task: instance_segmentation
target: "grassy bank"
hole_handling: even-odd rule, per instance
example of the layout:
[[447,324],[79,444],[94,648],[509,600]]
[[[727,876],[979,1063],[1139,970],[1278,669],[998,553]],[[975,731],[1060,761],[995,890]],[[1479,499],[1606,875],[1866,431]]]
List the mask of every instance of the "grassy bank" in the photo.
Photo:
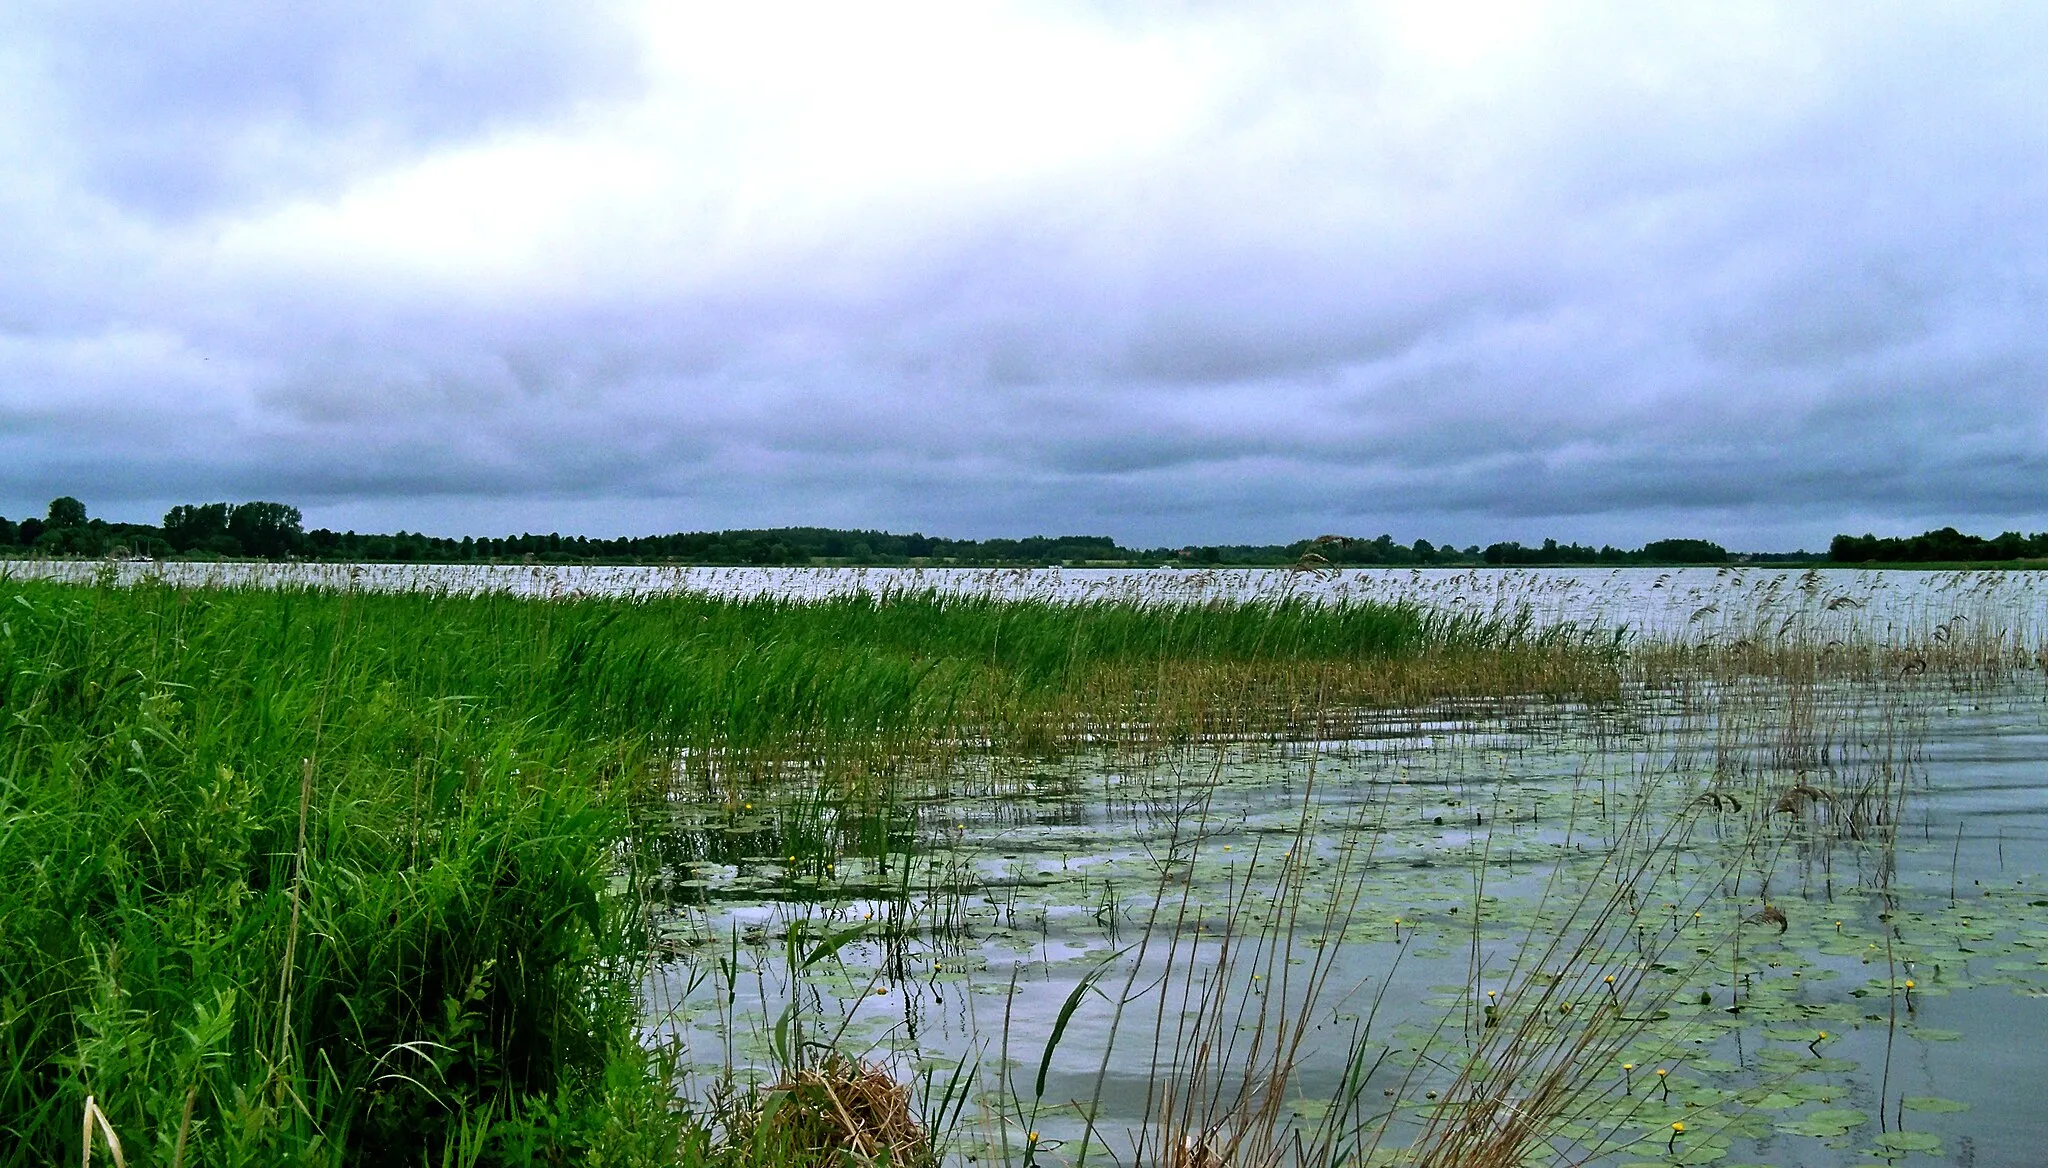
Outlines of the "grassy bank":
[[0,1163],[42,1164],[73,1155],[89,1095],[136,1164],[409,1162],[467,1144],[484,1117],[500,1121],[498,1144],[602,1150],[615,1160],[674,1140],[662,1132],[666,1104],[633,1037],[631,922],[610,892],[621,792],[645,773],[634,743],[569,734],[508,694],[467,694],[449,686],[458,643],[344,597],[207,595],[0,586],[0,714],[6,728],[0,803],[0,1059]]
[[1066,605],[916,595],[807,603],[703,599],[563,600],[295,591],[85,587],[0,581],[0,1165],[39,1164],[77,1154],[80,1116],[98,1109],[133,1164],[669,1162],[704,1143],[635,1032],[634,979],[647,949],[631,894],[617,887],[635,801],[660,794],[676,751],[815,754],[846,746],[957,743],[1054,748],[1114,724],[1143,739],[1209,733],[1284,733],[1314,709],[1511,689],[1581,696],[1615,683],[1613,656],[1581,638],[1499,621],[1438,618],[1402,605],[1319,606],[1288,599],[1173,609],[1112,602]]

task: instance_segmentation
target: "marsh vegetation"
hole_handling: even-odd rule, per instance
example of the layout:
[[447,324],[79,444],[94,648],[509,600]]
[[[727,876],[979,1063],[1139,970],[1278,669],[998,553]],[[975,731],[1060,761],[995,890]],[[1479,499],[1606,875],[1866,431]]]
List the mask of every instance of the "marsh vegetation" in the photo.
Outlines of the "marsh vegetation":
[[1630,627],[1605,607],[1570,620],[1536,575],[1473,604],[1426,583],[1332,597],[1325,581],[1294,576],[1198,602],[1137,592],[1018,597],[929,584],[805,595],[165,584],[108,574],[94,584],[0,579],[0,1109],[1,1163],[41,1163],[119,1141],[127,1163],[1132,1163],[1194,1165],[1850,1162],[2019,1148],[2040,1122],[1982,1069],[2023,1054],[2048,1000],[2040,602],[1958,575],[1910,606],[1883,608],[1820,572],[1692,584],[1681,623]]

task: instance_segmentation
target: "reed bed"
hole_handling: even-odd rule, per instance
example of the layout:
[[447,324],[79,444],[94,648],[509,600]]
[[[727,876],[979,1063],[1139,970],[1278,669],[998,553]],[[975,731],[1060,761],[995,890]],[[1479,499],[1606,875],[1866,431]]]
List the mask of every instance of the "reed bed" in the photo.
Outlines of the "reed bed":
[[548,1148],[579,1156],[666,1157],[690,1138],[657,1064],[638,1040],[634,987],[648,950],[631,890],[616,887],[633,805],[661,799],[670,757],[806,757],[858,748],[903,753],[956,742],[1062,742],[1088,694],[1125,694],[1113,723],[1184,735],[1212,727],[1231,687],[1259,683],[1275,696],[1264,713],[1229,723],[1279,729],[1303,699],[1290,686],[1372,676],[1369,663],[1411,661],[1443,647],[1471,656],[1561,653],[1525,630],[1394,606],[1325,607],[1285,599],[1177,610],[1105,603],[1075,607],[922,594],[806,602],[669,596],[627,601],[242,588],[191,590],[0,581],[0,713],[6,720],[0,871],[0,1163],[40,1163],[69,1153],[88,1097],[142,1163],[413,1161],[446,1153],[482,1163]]
[[[786,1046],[772,1081],[683,1099],[684,1051],[650,1038],[641,995],[650,963],[669,957],[654,908],[675,902],[677,870],[785,857],[783,891],[825,888],[865,861],[861,895],[884,910],[865,944],[947,933],[987,881],[942,845],[946,794],[1013,781],[987,760],[1111,755],[1137,767],[1209,750],[1338,741],[1371,733],[1391,708],[1453,721],[1475,709],[1664,710],[1675,727],[1655,787],[1694,783],[1664,823],[1612,823],[1619,875],[1554,917],[1572,979],[1647,961],[1640,934],[1622,928],[1668,876],[1653,840],[1710,820],[1764,889],[1792,828],[1863,840],[1895,829],[1915,757],[1914,695],[2044,668],[2040,647],[1990,614],[1878,632],[1785,622],[1777,613],[1711,614],[1682,638],[1534,619],[1527,605],[1456,606],[1276,593],[1190,604],[1135,595],[1013,599],[928,588],[808,596],[590,595],[252,585],[193,589],[105,576],[95,586],[0,578],[0,1134],[0,1166],[76,1155],[82,1114],[133,1163],[616,1163],[925,1162],[946,1152],[941,1120],[987,1083],[957,1076],[911,1097],[887,1090],[877,1066],[824,1047]],[[1343,1165],[1378,1153],[1388,1114],[1361,1111],[1377,1060],[1363,1039],[1321,1127],[1287,1119],[1306,1010],[1334,987],[1306,937],[1341,935],[1356,914],[1376,831],[1364,820],[1335,868],[1289,868],[1255,900],[1296,909],[1197,938],[1179,928],[1193,908],[1162,879],[1148,915],[1119,1007],[1147,1008],[1163,1074],[1131,1151],[1146,1163]],[[1513,980],[1501,1026],[1477,1029],[1441,1089],[1447,1110],[1399,1139],[1432,1164],[1512,1163],[1571,1123],[1590,1071],[1639,1034],[1620,1007],[1564,1028],[1546,1014],[1563,973]],[[1052,1037],[1033,1093],[1008,1080],[979,1108],[983,1151],[1016,1163],[1046,1162],[1026,1133],[1059,1038]],[[720,831],[675,833],[660,825],[681,807]],[[1647,1010],[1671,985],[1632,978],[1629,999]],[[1200,819],[1197,782],[1164,814]]]

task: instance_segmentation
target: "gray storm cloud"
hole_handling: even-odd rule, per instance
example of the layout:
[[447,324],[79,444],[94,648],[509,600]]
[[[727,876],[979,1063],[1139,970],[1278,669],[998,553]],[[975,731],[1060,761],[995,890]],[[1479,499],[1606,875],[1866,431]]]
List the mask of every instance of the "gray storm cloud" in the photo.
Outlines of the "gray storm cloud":
[[1835,530],[2048,527],[2048,52],[2048,15],[2024,4],[1940,10],[1728,5],[1692,13],[1568,6],[1354,7],[753,9],[460,4],[440,6],[27,6],[0,23],[0,513],[71,492],[106,514],[147,519],[169,501],[286,498],[333,526],[616,532],[785,523],[879,526],[966,535],[1093,530],[1136,542],[1277,541],[1325,529],[1439,539],[1715,537],[1742,547],[1816,546]]

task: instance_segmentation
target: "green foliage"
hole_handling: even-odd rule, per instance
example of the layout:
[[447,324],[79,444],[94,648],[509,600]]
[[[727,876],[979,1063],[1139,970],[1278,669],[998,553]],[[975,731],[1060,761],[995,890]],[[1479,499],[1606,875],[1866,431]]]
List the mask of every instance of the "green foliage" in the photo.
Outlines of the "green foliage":
[[955,540],[872,531],[804,527],[762,530],[734,530],[606,539],[529,533],[501,538],[445,538],[404,531],[387,535],[315,529],[304,538],[304,553],[320,559],[413,562],[455,562],[526,561],[554,563],[593,561],[725,564],[729,565],[904,564],[914,561],[965,564],[1151,563],[1171,552],[1124,549],[1106,536],[1033,537],[1022,539]]
[[64,528],[83,527],[87,522],[87,512],[84,504],[74,497],[62,496],[51,501],[47,510],[46,523],[49,528]]
[[500,1118],[468,1135],[484,1163],[512,1161],[512,1136],[571,1154],[604,1127],[625,1063],[638,1066],[632,995],[633,923],[609,889],[624,821],[619,795],[639,757],[629,743],[559,733],[511,692],[512,710],[454,696],[442,683],[462,669],[416,654],[419,608],[363,613],[342,597],[0,586],[0,714],[8,728],[0,775],[0,1125],[0,1164],[42,1164],[75,1155],[83,1099],[93,1094],[127,1144],[168,1159],[182,1138],[188,1164],[418,1162],[486,1115]]
[[[1271,566],[1396,566],[1721,564],[1731,558],[1721,546],[1696,539],[1659,539],[1637,550],[1558,543],[1554,538],[1532,548],[1511,541],[1463,548],[1422,539],[1404,545],[1385,534],[1372,538],[1327,535],[1288,544],[1131,548],[1099,534],[974,540],[812,527],[731,530],[598,539],[557,533],[459,539],[403,530],[390,534],[303,528],[299,509],[277,502],[185,504],[171,508],[159,527],[92,522],[88,531],[84,505],[68,497],[52,502],[52,520],[27,519],[18,528],[0,518],[0,545],[26,546],[46,555],[97,556],[122,548],[134,554],[401,563],[584,562],[731,565],[902,565],[979,566],[1062,565],[1228,567]],[[1815,558],[1799,553],[1747,555],[1751,561],[1795,562]],[[46,530],[75,533],[44,541]],[[2003,554],[1953,558],[2014,558]]]
[[[1722,546],[1705,540],[1677,538],[1652,541],[1633,551],[1604,545],[1597,549],[1576,544],[1560,545],[1553,539],[1546,539],[1541,547],[1527,547],[1515,542],[1497,543],[1488,547],[1482,555],[1486,563],[1500,566],[1531,565],[1569,566],[1574,565],[1706,565],[1727,563],[1731,556]],[[1788,558],[1801,558],[1803,552]]]
[[[1437,545],[1420,538],[1411,545],[1396,544],[1391,535],[1383,534],[1374,539],[1327,535],[1289,545],[1285,550],[1284,562],[1299,562],[1312,554],[1335,566],[1458,566],[1482,563],[1480,549],[1475,545],[1462,551],[1450,544]],[[1243,548],[1189,549],[1195,553],[1191,558],[1201,562],[1273,562],[1273,557],[1259,555],[1269,549]]]
[[163,538],[177,552],[201,552],[231,556],[246,555],[279,560],[302,549],[305,540],[299,509],[280,503],[257,501],[239,504],[218,503],[176,506],[166,513],[161,529]]
[[1990,539],[1961,533],[1953,527],[1945,527],[1908,538],[1880,538],[1870,534],[1862,536],[1837,535],[1831,543],[1829,558],[1837,563],[1943,563],[2000,562],[2024,559],[2048,558],[2048,532],[2025,535],[2018,532],[2007,532]]
[[1727,562],[1729,558],[1726,549],[1710,541],[1695,539],[1666,539],[1647,543],[1639,553],[1642,561],[1652,563],[1679,564],[1718,564]]
[[1091,685],[1136,702],[1175,671],[1215,669],[1223,686],[1258,668],[1371,664],[1439,650],[1508,651],[1532,641],[1525,623],[1435,618],[1405,605],[1323,605],[1286,597],[1196,608],[1104,601],[1069,605],[923,593],[799,602],[769,597],[540,600],[507,596],[65,585],[0,579],[0,1165],[43,1164],[75,1153],[84,1098],[94,1096],[126,1143],[168,1163],[183,1141],[188,1164],[406,1162],[667,1162],[705,1137],[674,1109],[664,1071],[636,1040],[633,990],[643,943],[631,900],[613,888],[629,844],[630,802],[662,781],[654,763],[674,748],[813,750],[872,741],[929,742],[1002,735],[1071,714]]
[[181,552],[197,549],[215,550],[228,536],[229,505],[225,503],[174,506],[164,517],[162,527],[164,538],[172,547]]
[[228,534],[236,540],[247,554],[272,559],[280,559],[297,550],[302,541],[301,514],[297,508],[279,503],[256,501],[237,505],[230,509],[227,526]]
[[124,524],[111,524],[102,520],[89,518],[84,504],[68,495],[50,501],[45,518],[30,517],[16,524],[0,517],[0,550],[18,548],[42,557],[98,557],[114,554],[145,554],[169,550],[158,537],[155,528]]

